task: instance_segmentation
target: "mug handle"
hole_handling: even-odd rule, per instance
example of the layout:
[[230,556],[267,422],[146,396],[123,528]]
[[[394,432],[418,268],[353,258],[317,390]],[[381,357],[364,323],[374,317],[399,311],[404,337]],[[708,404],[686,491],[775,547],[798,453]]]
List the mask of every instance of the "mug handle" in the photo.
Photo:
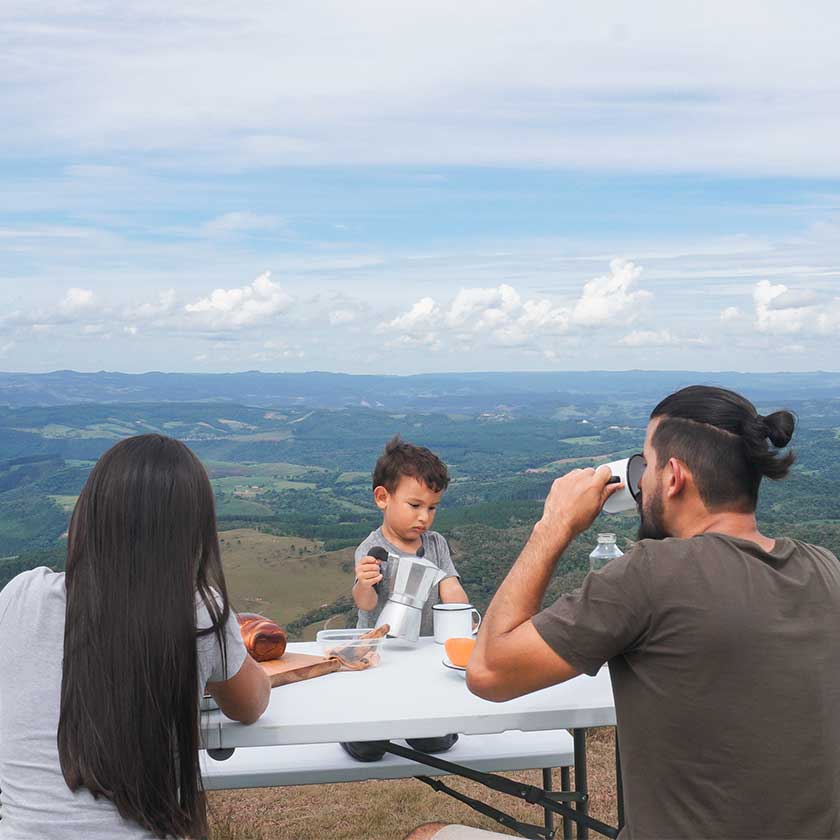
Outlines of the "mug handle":
[[473,608],[471,611],[477,619],[477,623],[472,631],[472,635],[476,635],[480,627],[482,619],[481,615],[477,609]]

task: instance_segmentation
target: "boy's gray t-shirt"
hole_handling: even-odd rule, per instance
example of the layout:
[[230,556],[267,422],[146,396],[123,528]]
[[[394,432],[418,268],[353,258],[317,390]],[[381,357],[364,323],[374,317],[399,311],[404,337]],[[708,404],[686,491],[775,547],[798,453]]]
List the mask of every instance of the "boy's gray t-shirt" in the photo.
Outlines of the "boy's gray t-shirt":
[[[153,836],[135,822],[121,817],[111,802],[103,797],[95,799],[86,788],[71,792],[64,781],[59,762],[57,746],[66,603],[65,575],[42,567],[17,575],[0,593],[0,801],[2,805],[0,840],[79,840],[152,840]],[[221,681],[237,673],[247,656],[233,611],[225,628],[227,672],[223,672],[221,651],[213,633],[197,639],[200,692],[208,681]],[[197,627],[204,628],[212,624],[203,603],[196,610]]]
[[[451,558],[449,547],[445,538],[436,531],[426,531],[421,534],[421,542],[425,552],[423,556],[445,573],[446,577],[460,577]],[[379,615],[387,602],[387,595],[390,577],[390,564],[385,564],[383,579],[379,586],[377,605],[372,611],[359,610],[357,628],[374,628]],[[381,527],[373,531],[357,548],[355,554],[356,563],[375,546],[381,546],[391,553],[401,555],[407,554],[384,538]],[[433,605],[440,603],[439,591],[438,587],[434,587],[422,611],[420,634],[424,636],[433,635]]]

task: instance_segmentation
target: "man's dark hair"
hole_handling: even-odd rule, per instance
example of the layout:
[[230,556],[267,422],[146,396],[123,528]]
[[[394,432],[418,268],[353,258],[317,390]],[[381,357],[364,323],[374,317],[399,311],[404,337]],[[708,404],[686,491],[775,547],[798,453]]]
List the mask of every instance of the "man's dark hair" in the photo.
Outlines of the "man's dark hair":
[[382,454],[377,461],[372,476],[372,487],[384,486],[390,493],[394,492],[401,478],[407,476],[414,478],[435,492],[440,492],[448,488],[449,478],[447,467],[440,458],[427,448],[414,445],[402,440],[398,434],[388,441]]
[[796,420],[791,412],[783,410],[762,417],[751,402],[730,390],[709,386],[689,386],[667,397],[652,411],[651,419],[661,418],[651,440],[660,469],[672,456],[684,462],[691,472],[702,500],[708,509],[733,509],[742,512],[753,512],[757,505],[759,487],[762,477],[778,480],[786,476],[795,459],[794,451],[779,452],[791,442]]

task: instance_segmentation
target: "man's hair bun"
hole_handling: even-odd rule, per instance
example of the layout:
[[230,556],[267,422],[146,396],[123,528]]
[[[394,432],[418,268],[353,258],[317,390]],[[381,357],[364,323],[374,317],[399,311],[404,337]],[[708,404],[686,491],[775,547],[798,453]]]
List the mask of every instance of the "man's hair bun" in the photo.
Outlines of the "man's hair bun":
[[793,436],[796,420],[794,415],[791,412],[784,410],[774,412],[763,418],[768,438],[775,447],[779,448],[783,448],[789,445]]

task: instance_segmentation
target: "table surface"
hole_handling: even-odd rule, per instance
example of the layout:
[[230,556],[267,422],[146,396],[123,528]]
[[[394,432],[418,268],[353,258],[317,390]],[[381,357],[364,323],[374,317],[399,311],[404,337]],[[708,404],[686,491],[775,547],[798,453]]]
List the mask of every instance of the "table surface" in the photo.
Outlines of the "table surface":
[[[387,639],[381,648],[381,663],[363,672],[339,672],[272,689],[269,706],[257,722],[248,726],[230,720],[219,711],[202,713],[202,727],[207,748],[220,748],[321,743],[437,736],[449,733],[482,734],[518,730],[531,731],[615,725],[615,711],[608,669],[602,668],[596,677],[585,676],[503,703],[493,703],[474,696],[468,691],[463,674],[443,666],[444,648],[429,638],[422,638],[415,646],[397,639]],[[289,644],[288,651],[320,655],[320,650],[315,643]]]

